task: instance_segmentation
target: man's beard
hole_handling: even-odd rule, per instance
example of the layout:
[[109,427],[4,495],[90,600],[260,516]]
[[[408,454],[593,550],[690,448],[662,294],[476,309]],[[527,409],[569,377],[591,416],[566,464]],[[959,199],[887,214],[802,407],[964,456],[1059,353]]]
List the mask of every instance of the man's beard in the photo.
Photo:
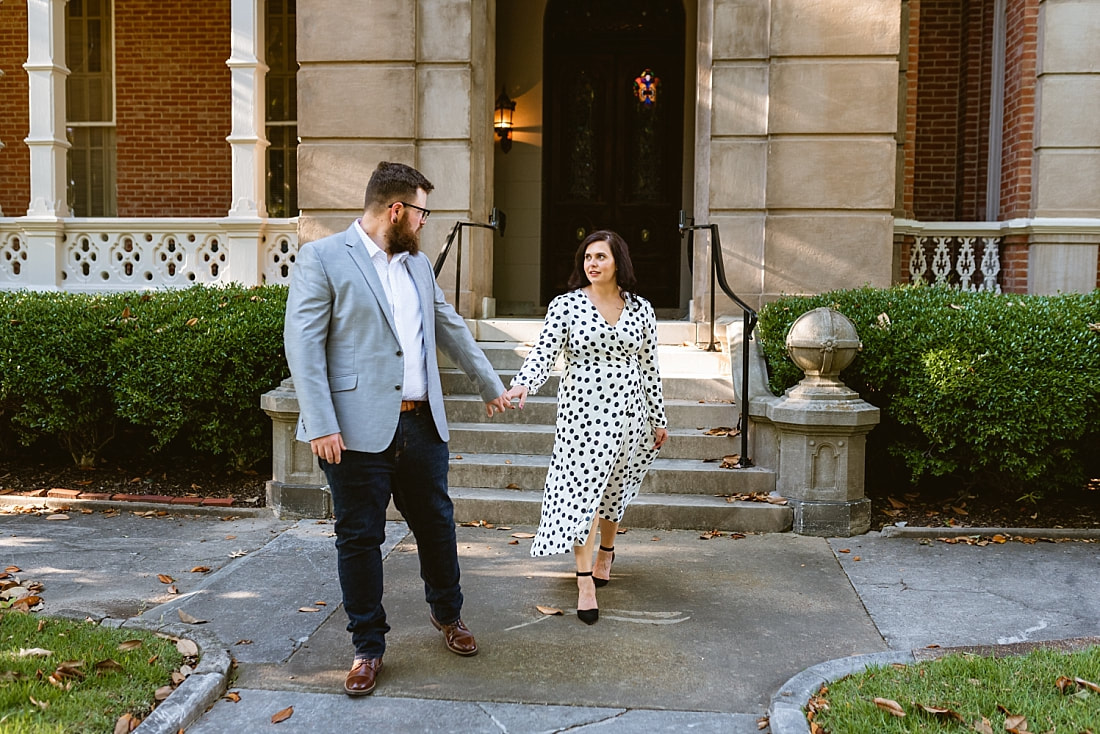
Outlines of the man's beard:
[[405,251],[414,256],[419,253],[419,232],[408,227],[406,221],[399,221],[397,225],[388,229],[384,236],[388,251],[392,256]]

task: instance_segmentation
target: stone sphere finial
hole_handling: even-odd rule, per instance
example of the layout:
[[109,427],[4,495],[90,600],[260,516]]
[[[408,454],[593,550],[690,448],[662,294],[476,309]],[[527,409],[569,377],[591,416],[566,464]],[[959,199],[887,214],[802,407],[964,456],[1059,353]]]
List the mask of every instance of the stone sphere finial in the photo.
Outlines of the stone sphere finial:
[[862,345],[853,323],[840,312],[830,308],[822,307],[804,313],[794,321],[786,338],[786,345],[789,356],[807,376],[800,384],[803,393],[808,389],[819,392],[835,393],[839,388],[847,392],[838,376],[841,371],[851,364]]

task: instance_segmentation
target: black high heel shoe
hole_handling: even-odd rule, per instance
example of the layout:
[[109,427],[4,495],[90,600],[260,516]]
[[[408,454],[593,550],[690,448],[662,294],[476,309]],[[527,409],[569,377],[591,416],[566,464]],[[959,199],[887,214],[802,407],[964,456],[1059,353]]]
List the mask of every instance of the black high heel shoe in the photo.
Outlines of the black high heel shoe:
[[[593,580],[596,587],[599,588],[606,586],[609,582],[610,578],[605,579],[603,578],[593,576]],[[612,554],[612,564],[614,561],[615,556],[614,547],[608,548],[601,545],[599,547],[600,551],[609,552]]]
[[[589,625],[595,624],[598,620],[599,614],[599,608],[587,609],[577,609],[577,617],[583,622]],[[577,571],[575,576],[579,577],[592,576],[592,572],[581,572]]]

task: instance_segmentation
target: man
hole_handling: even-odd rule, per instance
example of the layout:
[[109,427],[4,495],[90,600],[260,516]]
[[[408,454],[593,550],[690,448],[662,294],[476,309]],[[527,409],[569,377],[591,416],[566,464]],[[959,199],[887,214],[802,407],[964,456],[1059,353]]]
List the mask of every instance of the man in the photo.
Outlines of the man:
[[335,519],[338,573],[356,657],[345,680],[345,693],[356,696],[372,693],[382,662],[388,625],[382,604],[383,574],[380,547],[384,541],[385,510],[391,497],[415,536],[432,626],[443,632],[446,648],[464,657],[478,653],[476,641],[460,617],[462,601],[452,503],[447,493],[448,433],[436,354],[437,345],[477,383],[489,416],[513,406],[504,397],[504,386],[435,281],[430,261],[419,250],[419,233],[430,212],[425,206],[433,186],[420,172],[404,164],[383,162],[374,170],[366,189],[364,215],[345,231],[304,245],[298,253],[288,296],[284,335],[286,352],[300,407],[297,439],[309,442],[331,489]]

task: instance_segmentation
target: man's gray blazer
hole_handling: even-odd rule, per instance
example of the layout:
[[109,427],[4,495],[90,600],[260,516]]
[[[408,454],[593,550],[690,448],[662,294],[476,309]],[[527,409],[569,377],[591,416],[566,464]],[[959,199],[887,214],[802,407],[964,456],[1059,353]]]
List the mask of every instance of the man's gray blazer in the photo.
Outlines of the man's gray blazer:
[[[296,437],[305,441],[339,432],[348,450],[377,453],[385,450],[394,438],[399,417],[404,371],[403,358],[393,317],[381,281],[353,224],[348,230],[304,245],[297,254],[289,290],[284,331],[285,349],[300,408]],[[437,286],[429,259],[423,253],[405,259],[419,298],[422,316],[429,405],[441,440],[449,440],[437,359],[437,346],[476,383],[485,402],[498,398],[506,389],[460,317]]]

